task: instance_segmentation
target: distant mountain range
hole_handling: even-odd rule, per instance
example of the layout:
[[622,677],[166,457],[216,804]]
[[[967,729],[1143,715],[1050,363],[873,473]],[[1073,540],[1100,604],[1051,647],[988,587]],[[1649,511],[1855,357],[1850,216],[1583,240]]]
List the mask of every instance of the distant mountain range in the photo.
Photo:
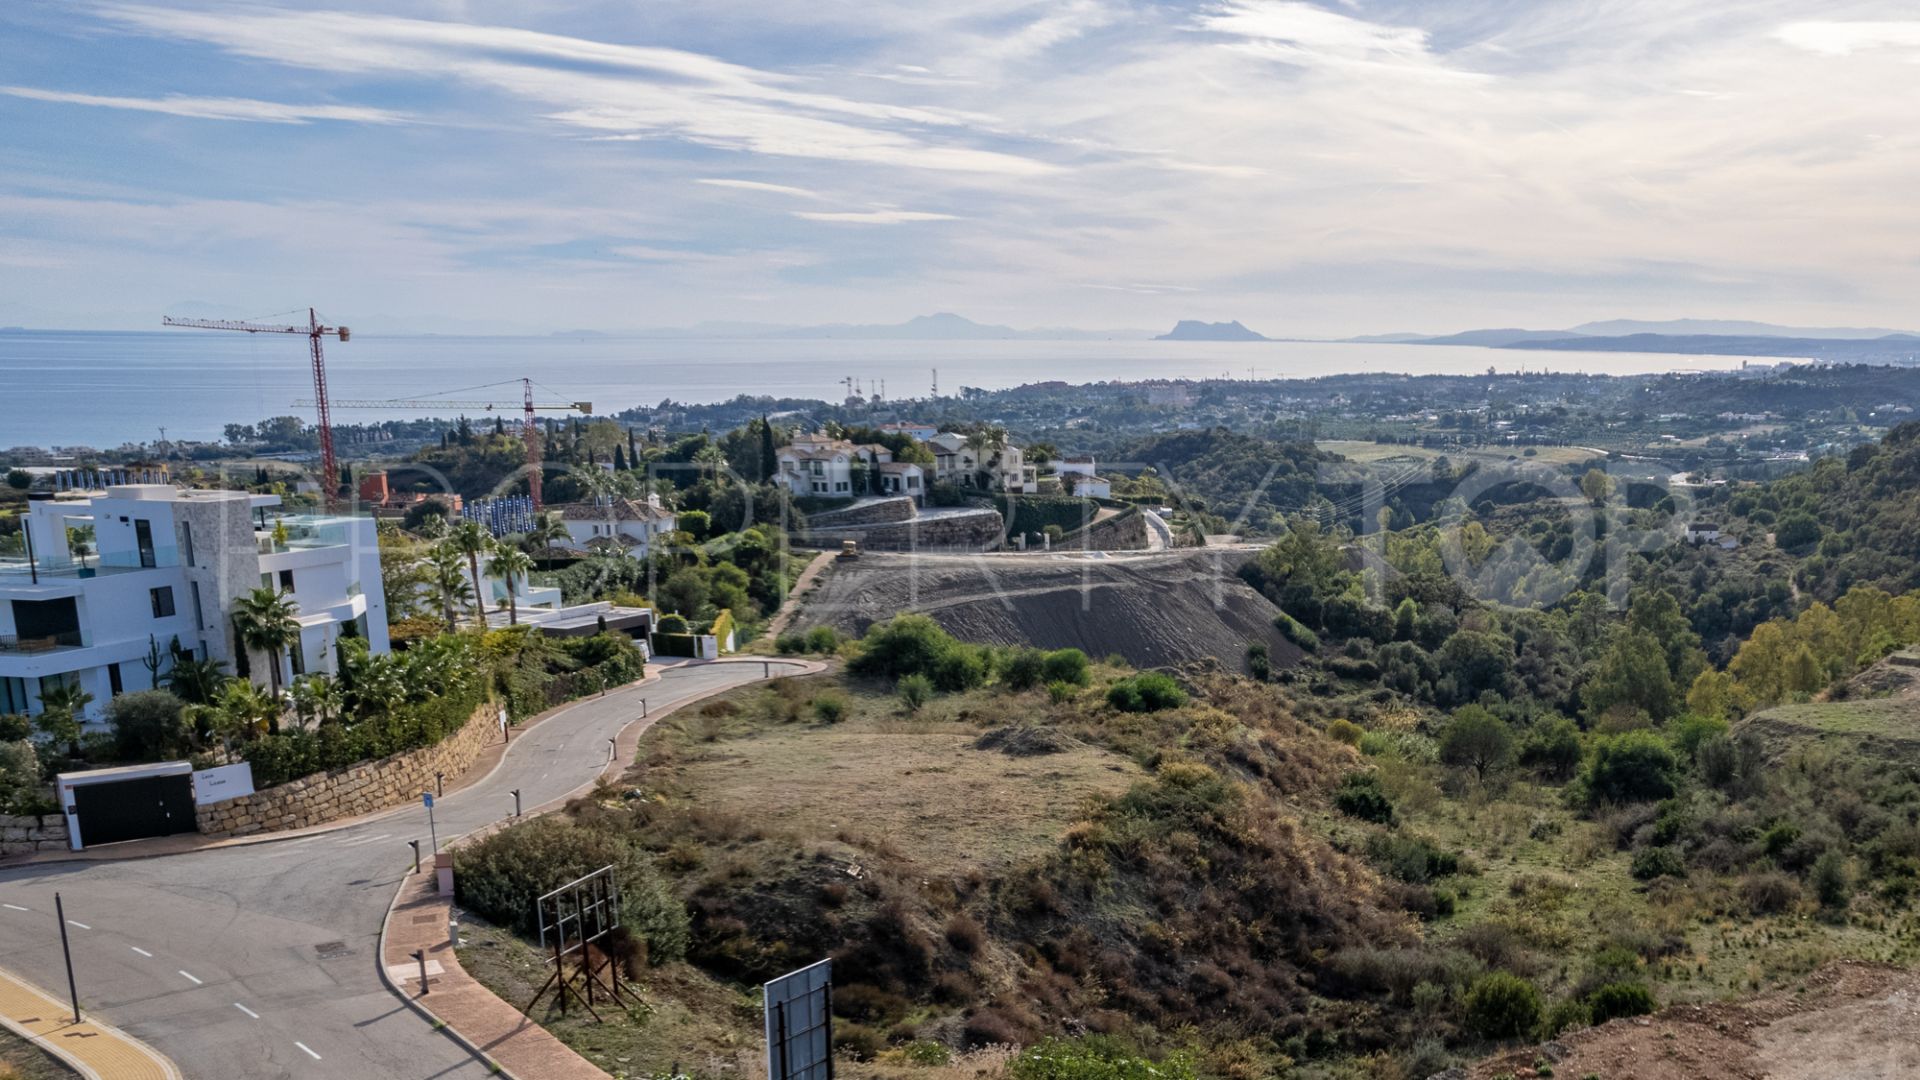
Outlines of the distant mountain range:
[[1531,330],[1519,328],[1476,329],[1447,335],[1382,334],[1342,339],[1348,343],[1387,343],[1565,351],[1662,353],[1688,355],[1772,356],[1848,361],[1920,361],[1920,334],[1876,328],[1824,327],[1796,327],[1751,321],[1687,319],[1651,321],[1621,319],[1586,323],[1566,330]]
[[1237,321],[1208,323],[1194,320],[1180,320],[1170,333],[1159,335],[1153,340],[1182,341],[1216,341],[1243,342],[1272,340],[1246,327]]

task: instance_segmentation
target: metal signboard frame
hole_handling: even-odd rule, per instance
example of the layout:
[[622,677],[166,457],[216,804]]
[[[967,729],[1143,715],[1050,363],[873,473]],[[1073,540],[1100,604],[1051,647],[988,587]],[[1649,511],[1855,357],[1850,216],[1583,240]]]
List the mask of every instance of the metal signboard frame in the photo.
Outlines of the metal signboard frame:
[[608,865],[556,888],[536,899],[536,922],[543,952],[547,952],[555,970],[523,1011],[530,1015],[533,1008],[551,989],[556,995],[559,1009],[564,1016],[570,998],[579,1001],[596,1020],[601,1019],[594,1007],[596,989],[611,1001],[625,1004],[618,967],[598,944],[621,926],[620,892],[613,865]]
[[834,1080],[832,1049],[832,961],[827,959],[767,982],[763,988],[768,1080]]

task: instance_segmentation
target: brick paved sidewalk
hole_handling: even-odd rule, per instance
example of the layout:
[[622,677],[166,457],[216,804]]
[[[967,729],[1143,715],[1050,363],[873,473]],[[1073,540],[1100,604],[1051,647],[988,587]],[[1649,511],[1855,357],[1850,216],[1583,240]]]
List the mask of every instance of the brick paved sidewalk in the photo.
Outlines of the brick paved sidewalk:
[[0,970],[0,1022],[74,1067],[82,1076],[104,1080],[183,1080],[180,1072],[169,1059],[108,1024],[87,1020],[74,1024],[70,1005],[6,972]]

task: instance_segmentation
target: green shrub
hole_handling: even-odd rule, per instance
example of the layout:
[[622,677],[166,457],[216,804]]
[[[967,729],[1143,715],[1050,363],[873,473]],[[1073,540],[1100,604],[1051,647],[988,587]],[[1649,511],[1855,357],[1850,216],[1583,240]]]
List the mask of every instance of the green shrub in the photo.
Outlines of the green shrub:
[[774,640],[774,648],[778,654],[788,656],[795,655],[808,651],[806,645],[806,639],[803,635],[793,632],[788,632],[780,635]]
[[1667,742],[1650,731],[1638,730],[1603,739],[1597,744],[1585,778],[1588,797],[1592,803],[1624,803],[1653,801],[1671,797],[1676,790],[1675,779],[1679,762]]
[[653,963],[684,959],[691,938],[686,907],[676,899],[643,851],[613,833],[574,824],[563,816],[549,815],[521,823],[458,850],[455,855],[456,900],[491,921],[529,937],[538,932],[534,906],[538,896],[602,866],[613,865],[620,889],[623,927],[646,942]]
[[949,693],[962,692],[983,685],[990,669],[987,650],[978,646],[956,643],[934,662],[932,671],[927,673],[938,690]]
[[660,617],[654,632],[667,635],[686,634],[691,633],[691,626],[687,618],[679,614],[670,613]]
[[180,698],[165,690],[143,690],[119,695],[109,702],[106,709],[106,718],[114,738],[115,753],[122,761],[135,762],[160,761],[184,756],[191,751],[191,740],[182,716],[184,702]]
[[1105,1036],[1090,1035],[1075,1039],[1047,1039],[1023,1051],[1006,1067],[1010,1080],[1195,1080],[1197,1074],[1191,1061],[1180,1053],[1157,1062],[1137,1054],[1117,1041]]
[[1561,717],[1550,722],[1538,725],[1523,738],[1517,758],[1522,766],[1533,769],[1546,779],[1565,780],[1573,776],[1578,769],[1583,756],[1578,730],[1571,720]]
[[1336,809],[1345,814],[1362,820],[1390,825],[1394,819],[1394,808],[1390,799],[1380,787],[1377,775],[1371,771],[1351,773],[1344,777],[1334,799]]
[[816,719],[822,724],[837,724],[844,719],[849,709],[849,703],[845,697],[835,694],[823,694],[813,699],[812,706]]
[[1850,903],[1853,893],[1853,884],[1845,856],[1839,850],[1829,849],[1820,855],[1814,862],[1809,874],[1809,881],[1817,898],[1823,907],[1833,911],[1843,909]]
[[1637,982],[1616,982],[1599,987],[1587,997],[1591,1025],[1597,1026],[1615,1018],[1626,1018],[1650,1014],[1657,1008],[1657,1002],[1652,993],[1646,986]]
[[923,1039],[909,1043],[901,1051],[908,1062],[916,1065],[934,1067],[947,1065],[951,1060],[951,1050],[944,1044],[931,1040]]
[[1273,624],[1282,636],[1306,652],[1316,652],[1320,646],[1320,640],[1313,631],[1285,612],[1280,612],[1273,618]]
[[1552,1039],[1566,1031],[1591,1026],[1591,1013],[1586,1002],[1576,999],[1568,999],[1556,1003],[1548,1012],[1542,1022],[1540,1034],[1543,1038]]
[[1066,648],[1047,653],[1044,662],[1043,678],[1047,683],[1062,682],[1075,686],[1086,686],[1090,680],[1090,667],[1088,659],[1080,649]]
[[1335,719],[1327,726],[1327,734],[1333,739],[1351,746],[1359,746],[1366,732],[1359,725],[1344,719]]
[[841,636],[833,627],[821,626],[807,631],[804,640],[805,652],[824,655],[829,655],[837,652],[842,642]]
[[1667,725],[1666,734],[1669,740],[1682,755],[1688,758],[1695,758],[1700,745],[1709,738],[1726,737],[1731,729],[1729,723],[1723,718],[1698,716],[1689,714],[1676,718]]
[[1529,982],[1507,972],[1493,972],[1479,978],[1467,992],[1464,1003],[1466,1024],[1475,1033],[1487,1039],[1500,1040],[1529,1036],[1540,1024],[1542,1004],[1538,990]]
[[1033,648],[1018,648],[1006,653],[999,665],[999,678],[1002,685],[1013,691],[1025,691],[1040,685],[1046,680],[1046,652]]
[[909,712],[917,712],[932,698],[934,690],[932,681],[922,674],[910,674],[898,680],[897,691],[903,704]]
[[1458,855],[1440,848],[1423,838],[1397,832],[1370,837],[1367,844],[1368,857],[1390,876],[1410,884],[1422,884],[1459,872]]
[[1107,702],[1120,711],[1132,713],[1156,712],[1185,705],[1188,696],[1170,676],[1156,672],[1146,672],[1116,683],[1108,689]]
[[848,665],[850,671],[857,675],[897,679],[912,674],[932,676],[937,664],[960,644],[928,615],[901,615],[872,627],[862,641],[861,651]]
[[1685,877],[1687,872],[1686,863],[1681,853],[1676,848],[1665,846],[1650,846],[1637,851],[1631,863],[1631,874],[1638,880],[1647,881],[1662,877]]
[[1050,701],[1055,704],[1062,704],[1072,699],[1077,693],[1080,688],[1075,684],[1063,681],[1052,681],[1047,684],[1047,691]]

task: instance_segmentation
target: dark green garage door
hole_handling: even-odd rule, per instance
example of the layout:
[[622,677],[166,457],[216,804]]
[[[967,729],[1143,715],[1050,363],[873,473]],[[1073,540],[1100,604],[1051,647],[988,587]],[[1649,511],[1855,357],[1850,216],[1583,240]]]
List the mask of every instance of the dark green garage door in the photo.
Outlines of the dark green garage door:
[[82,846],[90,846],[197,830],[190,775],[180,774],[74,786],[74,804],[78,813]]

